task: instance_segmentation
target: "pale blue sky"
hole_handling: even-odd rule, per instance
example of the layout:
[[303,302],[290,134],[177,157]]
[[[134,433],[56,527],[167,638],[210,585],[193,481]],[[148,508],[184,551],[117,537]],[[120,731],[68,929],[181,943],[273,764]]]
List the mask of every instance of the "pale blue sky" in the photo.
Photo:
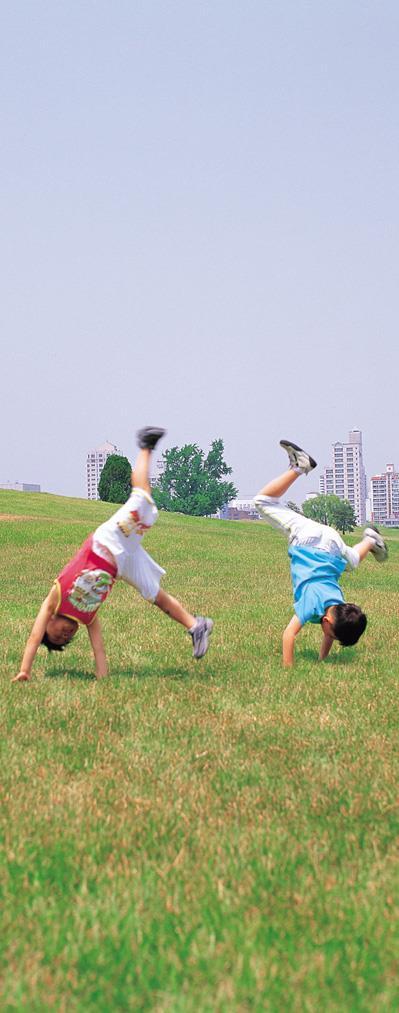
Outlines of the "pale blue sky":
[[349,428],[362,427],[368,475],[399,459],[398,395],[398,224],[399,7],[398,3],[315,0],[197,0],[91,0],[4,0],[1,6],[2,242],[0,321],[2,338],[0,479],[39,482],[44,490],[84,496],[86,451],[108,439],[133,457],[135,428],[148,422],[168,427],[168,445],[194,441],[206,448],[213,437],[224,437],[227,458],[242,493],[254,492],[285,459],[277,445],[280,435],[301,442],[325,465],[332,441],[346,438]]

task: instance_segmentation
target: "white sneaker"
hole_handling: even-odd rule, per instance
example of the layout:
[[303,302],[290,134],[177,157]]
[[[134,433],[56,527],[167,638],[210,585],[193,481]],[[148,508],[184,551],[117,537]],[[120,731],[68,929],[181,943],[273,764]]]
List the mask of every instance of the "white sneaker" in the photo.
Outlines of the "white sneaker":
[[198,616],[192,629],[188,631],[192,638],[193,646],[193,657],[197,659],[202,658],[208,650],[209,642],[209,636],[211,635],[214,623],[210,618]]
[[305,451],[294,443],[286,440],[280,440],[280,445],[287,451],[290,464],[290,468],[294,469],[300,473],[307,474],[317,466],[317,462]]
[[374,544],[373,548],[370,550],[378,562],[385,562],[388,556],[388,548],[386,543],[381,536],[378,530],[374,525],[370,525],[369,527],[365,528],[363,534],[367,537],[373,540]]

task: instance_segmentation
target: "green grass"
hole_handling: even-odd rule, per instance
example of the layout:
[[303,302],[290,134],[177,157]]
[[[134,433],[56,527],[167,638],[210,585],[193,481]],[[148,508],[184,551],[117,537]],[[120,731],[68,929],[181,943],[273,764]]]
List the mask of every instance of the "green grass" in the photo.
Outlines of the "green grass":
[[350,599],[365,607],[370,622],[363,640],[356,649],[336,649],[323,665],[315,663],[320,630],[308,626],[298,641],[296,669],[285,673],[280,664],[281,632],[291,613],[291,595],[285,541],[265,525],[192,519],[163,514],[144,544],[168,572],[163,585],[192,609],[215,617],[212,648],[203,662],[193,662],[186,634],[124,585],[117,585],[101,613],[111,673],[107,681],[94,682],[88,639],[84,629],[64,654],[48,656],[42,649],[30,685],[10,685],[35,614],[55,575],[90,530],[111,513],[109,505],[0,491],[0,513],[32,518],[0,522],[2,685],[2,847],[1,892],[3,981],[0,1002],[3,1010],[111,1011],[115,1010],[194,1011],[305,1010],[391,1010],[399,1008],[398,797],[398,612],[399,532],[389,532],[390,558],[385,568],[370,560],[342,582]]

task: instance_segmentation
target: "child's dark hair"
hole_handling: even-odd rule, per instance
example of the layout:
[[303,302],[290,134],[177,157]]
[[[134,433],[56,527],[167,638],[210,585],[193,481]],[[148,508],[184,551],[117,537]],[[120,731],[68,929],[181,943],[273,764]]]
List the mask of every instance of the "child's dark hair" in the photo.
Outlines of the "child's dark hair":
[[52,642],[48,636],[46,631],[42,638],[41,643],[47,647],[48,651],[64,651],[64,645],[58,645]]
[[339,603],[334,606],[334,619],[333,624],[334,634],[342,646],[350,646],[355,645],[366,628],[367,622],[367,618],[358,605],[351,603]]

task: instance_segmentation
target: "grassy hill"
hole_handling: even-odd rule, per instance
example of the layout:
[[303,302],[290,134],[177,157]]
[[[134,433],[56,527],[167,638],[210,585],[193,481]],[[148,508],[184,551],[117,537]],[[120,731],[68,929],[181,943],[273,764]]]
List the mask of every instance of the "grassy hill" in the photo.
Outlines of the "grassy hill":
[[11,685],[35,613],[60,568],[86,535],[113,511],[109,505],[53,496],[0,492],[0,553],[2,677],[2,916],[3,984],[0,1003],[5,1010],[152,1010],[156,1011],[307,1010],[393,1010],[399,1006],[398,967],[398,591],[399,533],[390,532],[390,560],[381,568],[371,559],[342,581],[348,598],[361,604],[369,616],[369,627],[357,649],[335,649],[324,665],[316,664],[319,628],[306,628],[299,637],[296,668],[288,673],[280,668],[281,632],[293,611],[285,542],[264,524],[213,521],[162,514],[144,546],[168,571],[163,585],[192,609],[215,618],[212,647],[204,660],[194,662],[186,633],[120,583],[101,612],[111,676],[98,684],[93,678],[88,638],[83,629],[65,653],[50,656],[41,648],[30,685]]

